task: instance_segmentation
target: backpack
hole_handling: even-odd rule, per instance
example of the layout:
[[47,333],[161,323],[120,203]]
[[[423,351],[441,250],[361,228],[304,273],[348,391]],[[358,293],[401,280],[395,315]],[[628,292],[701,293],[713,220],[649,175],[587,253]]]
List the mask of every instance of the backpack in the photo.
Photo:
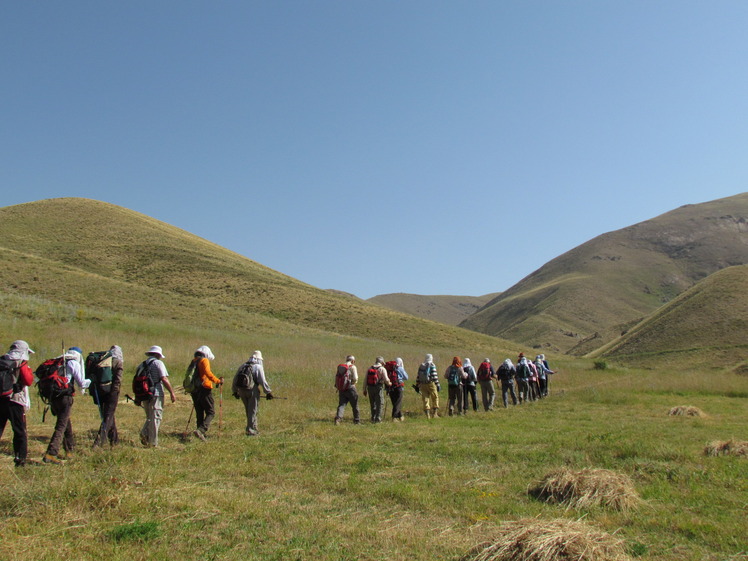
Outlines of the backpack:
[[516,369],[518,378],[524,380],[531,378],[532,374],[531,370],[528,364],[526,363],[521,363],[517,365]]
[[401,381],[399,379],[397,368],[397,361],[389,361],[384,365],[393,388],[403,387],[404,383]]
[[235,376],[235,382],[234,386],[241,389],[252,390],[255,386],[255,382],[251,367],[252,366],[250,362],[246,362],[240,366]]
[[335,380],[335,386],[337,390],[341,392],[345,391],[351,387],[351,383],[349,366],[345,363],[341,363],[337,368]]
[[183,383],[183,388],[186,392],[191,394],[195,392],[201,385],[199,378],[199,374],[197,366],[198,361],[191,361],[187,369]]
[[7,358],[3,356],[4,357],[0,357],[0,395],[9,395],[14,393],[19,374],[20,361]]
[[367,371],[367,385],[377,385],[379,382],[379,367],[375,366],[371,366]]
[[467,375],[467,379],[465,379],[465,384],[473,386],[477,382],[477,378],[475,370],[472,366],[469,368],[465,368],[465,372]]
[[[87,355],[85,363],[85,374],[87,379],[91,379],[96,386],[97,391],[102,391],[109,394],[113,377],[112,368],[112,356],[110,351],[99,351],[97,352],[91,352]],[[96,400],[96,394],[92,392],[95,402]]]
[[478,380],[485,381],[490,379],[491,367],[490,363],[486,362],[482,362],[479,367],[478,372]]
[[154,394],[155,384],[154,379],[151,373],[151,367],[156,359],[152,358],[148,358],[138,366],[132,384],[132,389],[135,396],[135,404],[140,405],[141,403],[150,401]]
[[448,384],[451,386],[459,386],[461,383],[461,376],[460,369],[453,365],[450,368],[448,375]]
[[417,377],[417,381],[420,383],[427,383],[431,382],[431,363],[421,363],[418,370]]
[[68,382],[65,370],[66,366],[66,362],[64,356],[56,358],[49,359],[40,364],[35,371],[35,374],[38,379],[37,385],[41,399],[44,403],[48,403],[52,400],[64,396],[73,395],[75,389]]

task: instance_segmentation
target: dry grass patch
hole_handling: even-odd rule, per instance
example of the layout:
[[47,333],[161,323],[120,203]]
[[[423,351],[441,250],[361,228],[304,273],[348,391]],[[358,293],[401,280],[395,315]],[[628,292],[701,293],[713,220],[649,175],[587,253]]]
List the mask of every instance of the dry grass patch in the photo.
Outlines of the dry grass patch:
[[706,415],[703,411],[696,407],[692,406],[677,406],[669,409],[668,415],[673,416],[679,416],[702,417],[706,417]]
[[550,473],[539,483],[529,490],[529,494],[538,499],[546,502],[563,504],[570,508],[579,509],[600,506],[623,511],[636,507],[640,504],[641,500],[631,480],[627,475],[603,469],[585,469],[578,471],[574,471],[567,468],[560,468]]
[[502,524],[493,542],[483,543],[473,548],[461,561],[562,561],[566,560],[583,561],[627,561],[631,559],[625,552],[623,540],[594,528],[582,522],[561,519],[553,520],[523,519]]
[[724,455],[748,457],[748,441],[743,441],[729,440],[727,441],[714,441],[710,443],[705,447],[704,454],[708,456],[717,456]]

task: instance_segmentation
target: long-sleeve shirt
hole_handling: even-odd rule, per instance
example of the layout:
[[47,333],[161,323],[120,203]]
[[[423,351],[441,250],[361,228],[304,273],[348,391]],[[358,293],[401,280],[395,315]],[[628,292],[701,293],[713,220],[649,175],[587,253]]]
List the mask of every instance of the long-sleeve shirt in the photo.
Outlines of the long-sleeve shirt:
[[259,362],[251,365],[251,373],[253,377],[255,384],[256,388],[262,387],[263,391],[267,394],[272,393],[272,392],[265,377],[264,370],[262,363]]
[[33,373],[27,362],[20,357],[20,353],[14,353],[12,352],[4,356],[11,360],[20,360],[17,380],[14,389],[19,391],[12,391],[9,400],[22,406],[27,410],[30,408],[30,402],[28,389],[33,383]]
[[72,387],[76,384],[82,389],[87,389],[93,381],[85,378],[83,369],[81,365],[80,354],[76,352],[69,352],[64,355],[66,364],[65,373],[68,381],[68,385]]
[[208,389],[212,389],[215,385],[220,384],[220,378],[214,375],[210,367],[210,361],[204,357],[196,358],[197,362],[197,369],[201,382],[202,387]]

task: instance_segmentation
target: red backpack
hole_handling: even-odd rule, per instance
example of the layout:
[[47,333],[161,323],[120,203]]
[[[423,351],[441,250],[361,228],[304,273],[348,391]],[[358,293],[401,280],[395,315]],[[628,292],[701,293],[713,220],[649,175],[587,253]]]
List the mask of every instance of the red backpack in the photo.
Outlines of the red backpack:
[[479,367],[478,372],[478,379],[484,381],[490,379],[491,365],[487,362],[482,362]]
[[35,371],[35,374],[38,379],[37,385],[42,402],[48,403],[52,400],[60,397],[73,394],[73,387],[68,382],[65,370],[66,365],[64,357],[49,359],[40,364]]
[[337,368],[335,382],[335,386],[338,391],[342,392],[348,390],[351,386],[351,382],[349,365],[346,363],[341,363]]
[[384,365],[391,383],[394,388],[402,387],[405,383],[400,382],[398,377],[397,368],[397,361],[388,361]]
[[371,366],[367,371],[367,385],[377,385],[379,382],[379,366]]

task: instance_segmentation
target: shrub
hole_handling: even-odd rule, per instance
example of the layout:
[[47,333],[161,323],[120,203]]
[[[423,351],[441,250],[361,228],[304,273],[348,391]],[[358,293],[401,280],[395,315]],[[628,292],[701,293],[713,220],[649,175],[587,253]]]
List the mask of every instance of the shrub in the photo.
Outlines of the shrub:
[[607,362],[603,360],[596,360],[598,361],[594,361],[593,366],[595,370],[605,370],[609,367],[608,366]]

